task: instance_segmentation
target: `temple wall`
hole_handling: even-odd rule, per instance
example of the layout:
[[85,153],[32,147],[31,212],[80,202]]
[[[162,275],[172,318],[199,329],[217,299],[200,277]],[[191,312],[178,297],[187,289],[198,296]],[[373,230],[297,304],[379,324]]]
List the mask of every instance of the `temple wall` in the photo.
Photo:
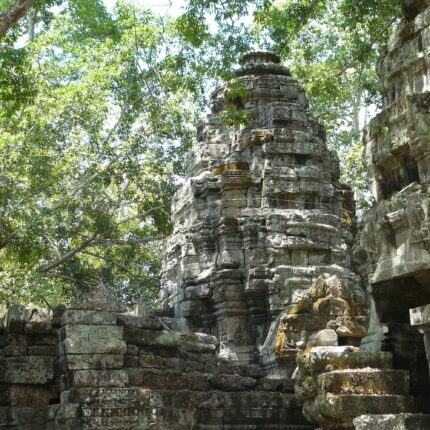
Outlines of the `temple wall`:
[[377,70],[380,80],[379,89],[383,98],[383,109],[370,123],[364,133],[363,139],[365,147],[363,160],[368,172],[370,187],[376,203],[364,218],[362,228],[355,241],[354,248],[354,258],[368,287],[372,302],[371,320],[368,336],[363,340],[362,351],[393,351],[395,368],[411,370],[412,391],[421,399],[421,409],[430,410],[428,399],[430,395],[428,373],[422,336],[410,326],[409,309],[430,303],[430,133],[430,89],[429,84],[430,36],[430,10],[426,1],[402,1],[403,17],[390,37],[387,47],[378,61]]
[[211,335],[174,332],[163,319],[156,316],[134,316],[123,314],[113,299],[103,301],[98,299],[75,302],[68,307],[58,307],[51,318],[33,322],[18,308],[10,309],[6,317],[7,323],[0,335],[1,370],[0,375],[0,428],[22,430],[75,430],[89,428],[117,429],[196,430],[234,429],[309,430],[315,428],[304,420],[301,409],[301,402],[295,398],[292,379],[267,379],[260,367],[251,365],[233,365],[218,358],[219,341]]

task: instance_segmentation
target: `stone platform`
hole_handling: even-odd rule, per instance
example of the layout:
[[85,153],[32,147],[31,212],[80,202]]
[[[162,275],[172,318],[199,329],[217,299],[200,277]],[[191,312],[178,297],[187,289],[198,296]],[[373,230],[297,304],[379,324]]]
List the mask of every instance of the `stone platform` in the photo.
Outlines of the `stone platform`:
[[211,335],[174,332],[161,318],[124,315],[111,300],[101,295],[101,301],[88,300],[72,304],[68,309],[61,307],[56,310],[54,318],[48,321],[29,321],[23,313],[15,313],[5,320],[9,322],[1,331],[0,414],[0,428],[13,430],[79,430],[87,428],[165,430],[311,430],[316,427],[305,421],[302,412],[302,403],[294,396],[294,382],[289,379],[267,379],[259,366],[232,364],[218,358],[219,341]]

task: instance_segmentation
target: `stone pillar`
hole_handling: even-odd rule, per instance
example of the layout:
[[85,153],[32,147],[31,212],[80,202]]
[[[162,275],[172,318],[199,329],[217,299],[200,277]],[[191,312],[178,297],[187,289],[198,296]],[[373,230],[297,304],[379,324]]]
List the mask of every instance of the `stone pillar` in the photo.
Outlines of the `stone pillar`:
[[118,312],[123,310],[103,286],[98,286],[91,293],[72,303],[64,312],[62,316],[62,325],[60,330],[58,366],[60,370],[61,405],[50,406],[48,413],[48,422],[54,425],[82,425],[82,421],[85,417],[79,417],[79,408],[82,403],[93,391],[127,386],[128,382],[128,373],[123,369],[126,344],[123,338],[123,327],[116,325]]
[[363,279],[368,282],[368,291],[372,297],[371,320],[369,334],[363,341],[363,351],[392,351],[394,368],[410,370],[412,394],[416,396],[417,410],[430,413],[430,382],[421,335],[409,325],[409,309],[430,303],[430,213],[429,209],[430,195],[430,142],[428,137],[430,133],[430,61],[430,9],[428,0],[401,0],[402,18],[396,23],[375,68],[379,78],[378,88],[382,99],[382,109],[371,121],[363,133],[363,163],[367,170],[370,188],[376,204],[363,217],[362,229],[356,236],[354,247],[354,257]]
[[419,332],[423,334],[424,338],[424,343],[426,352],[427,360],[429,364],[429,372],[430,370],[430,304],[425,306],[415,308],[410,310],[410,317],[411,325],[417,328]]

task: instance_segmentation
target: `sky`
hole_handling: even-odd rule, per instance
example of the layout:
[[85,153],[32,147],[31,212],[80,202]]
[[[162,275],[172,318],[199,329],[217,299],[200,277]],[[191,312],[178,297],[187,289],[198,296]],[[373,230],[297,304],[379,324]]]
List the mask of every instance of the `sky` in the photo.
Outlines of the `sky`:
[[[173,17],[177,17],[183,13],[183,8],[185,4],[185,0],[134,0],[133,3],[138,6],[148,7],[156,13],[162,15],[169,15]],[[103,0],[108,10],[111,11],[116,1],[117,0]]]

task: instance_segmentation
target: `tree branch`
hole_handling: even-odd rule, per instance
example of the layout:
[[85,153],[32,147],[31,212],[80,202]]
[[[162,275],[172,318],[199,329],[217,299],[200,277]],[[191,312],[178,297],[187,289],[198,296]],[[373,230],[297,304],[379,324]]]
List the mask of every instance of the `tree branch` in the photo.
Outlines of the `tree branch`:
[[396,16],[392,18],[382,30],[376,35],[374,39],[370,41],[369,45],[354,58],[351,61],[344,65],[344,66],[341,70],[330,76],[326,79],[331,79],[337,77],[341,75],[348,69],[357,61],[361,59],[363,55],[372,49],[374,45],[382,36],[386,34],[386,32],[398,18],[398,14]]
[[151,213],[163,208],[167,207],[167,204],[166,204],[155,207],[154,207],[145,212],[141,213],[139,213],[133,216],[120,221],[119,222],[114,225],[117,226],[118,226],[127,222],[132,221],[138,218],[142,218],[150,214]]
[[282,45],[283,48],[285,48],[295,34],[297,34],[310,18],[313,11],[319,0],[312,0],[311,4],[309,5],[307,10],[305,14],[302,17],[302,21],[296,25],[294,29],[289,33]]
[[56,260],[52,262],[45,265],[40,266],[36,268],[36,272],[41,273],[45,273],[53,269],[54,269],[62,264],[67,260],[71,258],[82,250],[89,246],[99,233],[97,231],[93,236],[65,254]]
[[3,34],[23,17],[28,11],[31,7],[35,0],[16,0],[14,4],[6,11],[0,14],[0,34]]
[[134,277],[134,274],[127,269],[128,268],[104,256],[91,252],[87,251],[83,251],[82,254],[87,255],[89,255],[102,260],[106,262],[116,266],[120,268],[126,272],[127,273]]
[[56,273],[46,273],[42,275],[44,276],[42,277],[56,279],[61,279],[80,284],[92,286],[98,284],[95,282],[90,282],[74,278],[70,276],[60,274]]
[[159,235],[161,236],[156,236],[148,238],[142,239],[104,239],[97,240],[92,242],[91,247],[117,246],[137,244],[142,244],[151,242],[160,241],[166,239],[169,235]]
[[19,231],[17,230],[14,231],[6,236],[0,240],[0,250],[5,247],[17,236]]

